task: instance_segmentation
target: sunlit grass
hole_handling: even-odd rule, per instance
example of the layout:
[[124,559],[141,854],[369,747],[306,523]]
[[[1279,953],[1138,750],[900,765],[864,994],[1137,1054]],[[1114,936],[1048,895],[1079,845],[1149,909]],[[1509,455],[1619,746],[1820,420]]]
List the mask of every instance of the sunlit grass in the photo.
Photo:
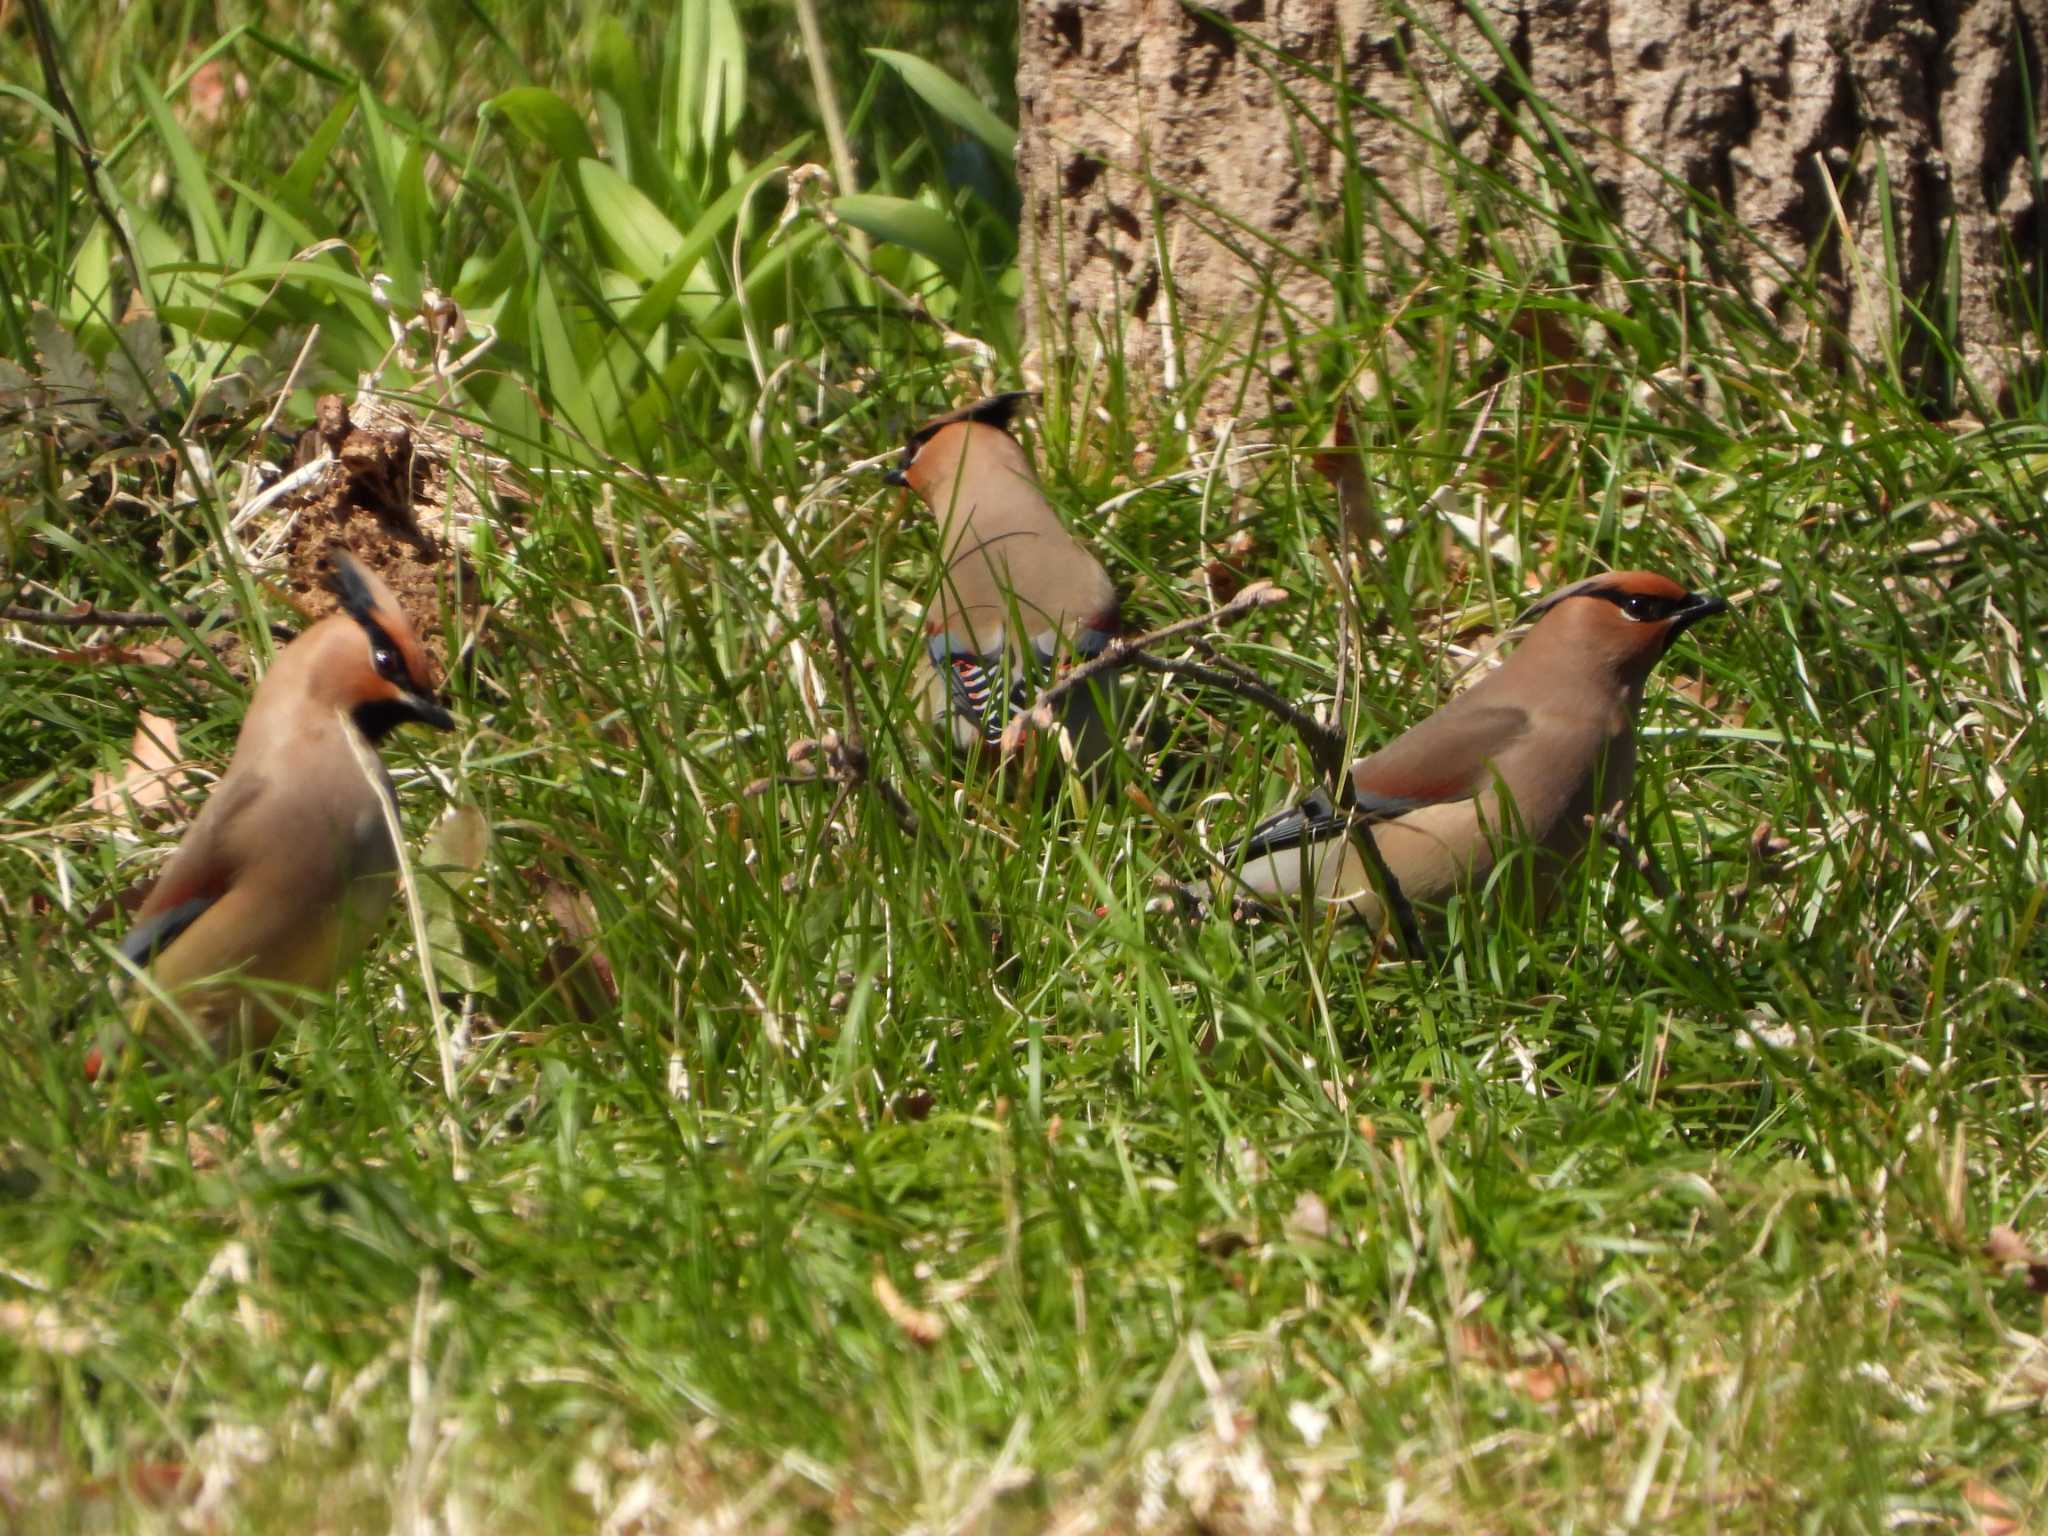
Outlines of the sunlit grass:
[[[1302,335],[1298,417],[1240,437],[1316,443],[1344,383],[1392,533],[1354,588],[1362,637],[1343,708],[1363,746],[1424,715],[1533,590],[1606,565],[1655,567],[1736,598],[1736,618],[1688,638],[1652,686],[1632,834],[1676,894],[1604,848],[1550,925],[1527,935],[1462,905],[1426,963],[1386,964],[1350,929],[1160,912],[1155,877],[1189,875],[1308,771],[1283,728],[1236,700],[1136,685],[1171,738],[1164,759],[1023,795],[942,771],[910,716],[911,664],[933,533],[856,464],[961,395],[1019,382],[1005,293],[896,251],[885,274],[996,350],[975,364],[863,274],[804,208],[791,225],[837,286],[783,286],[708,340],[675,321],[661,344],[702,354],[611,426],[588,395],[623,321],[617,270],[544,154],[485,136],[420,169],[423,205],[374,195],[377,144],[470,143],[476,104],[522,84],[585,100],[596,34],[533,12],[455,69],[331,54],[392,110],[353,118],[301,196],[369,271],[408,248],[448,287],[470,279],[501,341],[454,397],[528,490],[466,536],[493,615],[458,689],[465,731],[392,753],[415,832],[453,798],[480,806],[496,836],[465,925],[480,994],[457,1008],[461,1093],[449,1103],[404,927],[272,1061],[85,1083],[60,1015],[83,1004],[119,924],[84,918],[150,870],[177,830],[81,808],[149,707],[206,769],[224,764],[245,700],[228,676],[79,651],[76,636],[12,625],[0,662],[0,988],[0,1508],[29,1531],[162,1524],[148,1497],[256,1528],[670,1528],[725,1512],[731,1529],[1698,1530],[1964,1528],[2048,1499],[2041,1300],[1980,1250],[1995,1225],[2041,1232],[2043,1003],[2038,426],[1932,424],[1879,373],[1823,371],[1732,295],[1563,291],[1539,265],[1546,228],[1603,228],[1560,170],[1551,225],[1476,172],[1456,187],[1498,270],[1428,250],[1394,273],[1339,241],[1319,257],[1353,319]],[[1173,401],[1055,343],[1034,443],[1047,483],[1150,623],[1204,608],[1200,568],[1235,530],[1291,600],[1217,640],[1297,697],[1328,699],[1339,659],[1334,506],[1301,453],[1246,458],[1236,483],[1175,431]],[[218,527],[236,479],[195,498],[143,451],[165,423],[134,423],[134,459],[80,463],[33,432],[5,439],[7,601],[227,612],[252,642],[270,617],[224,583]],[[75,275],[94,261],[93,207],[42,136],[0,170],[5,356],[33,372],[32,298],[96,336]],[[219,18],[147,16],[98,37],[73,83],[100,137],[138,136],[115,181],[160,226],[182,293],[234,287],[223,267],[176,262],[194,197],[113,61],[173,79],[149,39],[221,36]],[[211,377],[331,311],[344,331],[293,409],[389,343],[341,279],[242,312],[253,333],[230,345],[166,302]],[[842,84],[862,147],[903,195],[937,185],[951,130],[880,67]],[[310,132],[352,90],[248,37],[228,53],[270,109]],[[910,832],[872,788],[791,782],[790,746],[852,721],[918,821]],[[299,148],[240,120],[194,138],[213,191],[279,189]],[[748,8],[752,157],[812,124],[769,90],[782,13]],[[280,450],[254,432],[267,404],[192,432],[222,466]],[[987,202],[963,192],[948,226],[997,271],[1013,247]],[[1543,354],[1517,316],[1555,312],[1581,351]],[[851,637],[851,699],[816,606],[823,598]],[[392,363],[386,385],[438,396],[428,369]],[[746,233],[768,253],[779,183]]]

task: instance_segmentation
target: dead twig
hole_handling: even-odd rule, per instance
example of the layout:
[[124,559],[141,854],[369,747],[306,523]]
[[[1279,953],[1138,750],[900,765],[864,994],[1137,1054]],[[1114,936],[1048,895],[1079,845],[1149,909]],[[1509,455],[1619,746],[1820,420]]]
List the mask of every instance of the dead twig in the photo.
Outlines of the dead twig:
[[[1136,663],[1141,656],[1153,661],[1148,648],[1185,634],[1233,620],[1255,610],[1287,600],[1289,594],[1267,580],[1249,584],[1230,601],[1202,614],[1179,620],[1138,636],[1114,639],[1098,655],[1074,667],[1040,690],[1032,706],[1014,716],[1004,733],[1002,748],[1005,757],[1015,752],[1026,728],[1050,729],[1055,720],[1054,707],[1065,695],[1105,674]],[[1258,683],[1270,699],[1257,699],[1265,707],[1300,714],[1273,691]],[[1217,684],[1246,697],[1255,697],[1233,684]]]
[[[1386,897],[1408,955],[1420,959],[1426,956],[1419,923],[1401,885],[1387,864],[1371,830],[1372,819],[1358,810],[1348,770],[1348,745],[1342,733],[1284,697],[1245,666],[1221,655],[1207,636],[1197,632],[1287,599],[1287,592],[1263,580],[1247,586],[1230,601],[1210,611],[1137,636],[1113,641],[1100,655],[1076,667],[1041,691],[1031,708],[1014,717],[1004,732],[1003,753],[1013,752],[1026,726],[1048,730],[1055,720],[1054,706],[1069,692],[1103,674],[1129,668],[1178,677],[1245,699],[1279,718],[1296,732],[1316,769],[1346,813],[1350,833]],[[1185,634],[1207,663],[1155,655],[1149,647]]]
[[[173,613],[154,613],[138,611],[105,610],[92,606],[71,610],[55,611],[10,604],[0,607],[0,622],[66,629],[104,628],[130,630],[179,627],[196,628],[212,616],[205,609],[189,608]],[[273,622],[268,626],[272,639],[279,643],[288,643],[300,632],[289,625]],[[230,610],[217,616],[230,622],[235,614]]]
[[81,628],[104,627],[122,629],[137,629],[174,626],[195,627],[208,616],[204,610],[189,609],[175,615],[149,612],[103,610],[93,606],[67,611],[52,611],[11,604],[0,608],[0,621],[25,623],[60,628]]
[[1647,849],[1638,849],[1626,832],[1612,818],[1603,818],[1600,827],[1600,836],[1617,854],[1632,863],[1656,896],[1662,901],[1671,902],[1676,890]]
[[851,642],[835,607],[827,598],[818,600],[817,610],[829,633],[840,684],[843,709],[843,730],[825,732],[815,741],[793,743],[788,756],[793,764],[813,755],[823,755],[830,779],[806,782],[832,782],[840,785],[843,795],[860,786],[870,787],[890,810],[906,836],[916,836],[920,823],[914,808],[886,776],[874,770],[861,735]]

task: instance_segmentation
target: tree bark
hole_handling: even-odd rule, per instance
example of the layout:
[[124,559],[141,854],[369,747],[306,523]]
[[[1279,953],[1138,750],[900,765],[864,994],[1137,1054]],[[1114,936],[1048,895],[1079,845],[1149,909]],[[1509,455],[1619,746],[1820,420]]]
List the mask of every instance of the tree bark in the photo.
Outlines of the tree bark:
[[[1035,280],[1034,336],[1049,355],[1120,358],[1131,388],[1185,392],[1204,416],[1258,414],[1289,390],[1302,350],[1288,341],[1332,322],[1354,262],[1368,283],[1407,271],[1431,244],[1471,256],[1470,201],[1452,182],[1477,173],[1532,188],[1531,128],[1576,154],[1611,223],[1660,270],[1739,286],[1790,330],[1812,322],[1790,299],[1808,270],[1833,337],[1872,357],[1891,351],[1930,396],[1967,382],[1994,399],[2029,347],[2010,317],[2038,304],[2045,216],[2029,150],[2045,129],[2039,48],[2048,0],[1413,0],[1223,0],[1208,14],[1178,0],[1023,0],[1019,85],[1026,272]],[[1341,119],[1379,205],[1361,240],[1344,232]],[[1890,300],[1890,273],[1962,356],[1961,376],[1949,378],[1932,339]],[[1748,244],[1688,213],[1688,187],[1756,235]]]

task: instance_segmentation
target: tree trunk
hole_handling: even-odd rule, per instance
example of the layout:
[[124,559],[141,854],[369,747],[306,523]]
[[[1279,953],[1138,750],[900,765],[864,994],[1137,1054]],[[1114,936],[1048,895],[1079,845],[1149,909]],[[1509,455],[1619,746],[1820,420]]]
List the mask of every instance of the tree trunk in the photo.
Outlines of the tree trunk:
[[[1813,318],[1787,300],[1811,270],[1827,328],[1867,356],[1891,352],[1923,390],[1938,398],[1952,383],[1934,335],[1954,346],[1969,381],[1995,399],[2023,347],[2012,316],[2038,307],[2044,216],[2030,150],[2044,128],[2039,53],[2048,0],[1663,0],[1222,0],[1206,15],[1174,0],[1024,0],[1019,85],[1026,272],[1036,281],[1035,334],[1048,353],[1121,355],[1130,388],[1187,391],[1203,415],[1259,413],[1288,390],[1303,335],[1332,322],[1355,270],[1382,287],[1432,247],[1472,260],[1471,178],[1529,190],[1537,184],[1529,137],[1546,138],[1552,167],[1578,156],[1595,203],[1652,271],[1732,283],[1792,328]],[[1346,224],[1342,171],[1354,155],[1378,209]],[[1569,214],[1548,227],[1574,276],[1586,270]],[[1715,228],[1687,187],[1756,233],[1762,248]],[[1900,314],[1887,295],[1892,271],[1929,323]]]

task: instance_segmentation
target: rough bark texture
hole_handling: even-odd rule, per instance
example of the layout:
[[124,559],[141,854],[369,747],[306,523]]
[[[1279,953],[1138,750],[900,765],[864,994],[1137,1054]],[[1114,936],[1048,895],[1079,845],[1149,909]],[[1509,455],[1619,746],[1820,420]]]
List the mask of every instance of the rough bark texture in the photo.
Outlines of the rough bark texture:
[[[1527,181],[1527,152],[1480,87],[1534,122],[1503,48],[1551,108],[1621,228],[1648,251],[1686,252],[1682,199],[1654,167],[1715,200],[1796,271],[1811,260],[1835,322],[1857,348],[1881,345],[1895,326],[1882,275],[1895,262],[1906,292],[1954,307],[1954,335],[1978,384],[1994,395],[2012,360],[2010,273],[2016,256],[2030,288],[2042,252],[2044,212],[2028,160],[2029,89],[2042,126],[2039,43],[2048,24],[2048,0],[1479,0],[1476,16],[1453,0],[1218,0],[1223,27],[1175,0],[1024,0],[1019,92],[1026,265],[1039,287],[1033,317],[1048,350],[1120,345],[1138,386],[1180,386],[1208,360],[1277,345],[1287,324],[1314,328],[1334,313],[1332,284],[1296,258],[1332,250],[1338,150],[1312,125],[1334,121],[1338,93],[1314,75],[1343,69],[1359,157],[1384,196],[1439,240],[1451,229],[1442,155],[1413,130],[1420,122],[1472,161]],[[1765,305],[1782,306],[1784,273],[1763,253],[1722,240],[1686,258],[1728,274]],[[1203,386],[1210,412],[1232,408],[1242,363]],[[1257,368],[1246,406],[1263,407],[1268,379]],[[1177,303],[1165,302],[1163,260]]]

